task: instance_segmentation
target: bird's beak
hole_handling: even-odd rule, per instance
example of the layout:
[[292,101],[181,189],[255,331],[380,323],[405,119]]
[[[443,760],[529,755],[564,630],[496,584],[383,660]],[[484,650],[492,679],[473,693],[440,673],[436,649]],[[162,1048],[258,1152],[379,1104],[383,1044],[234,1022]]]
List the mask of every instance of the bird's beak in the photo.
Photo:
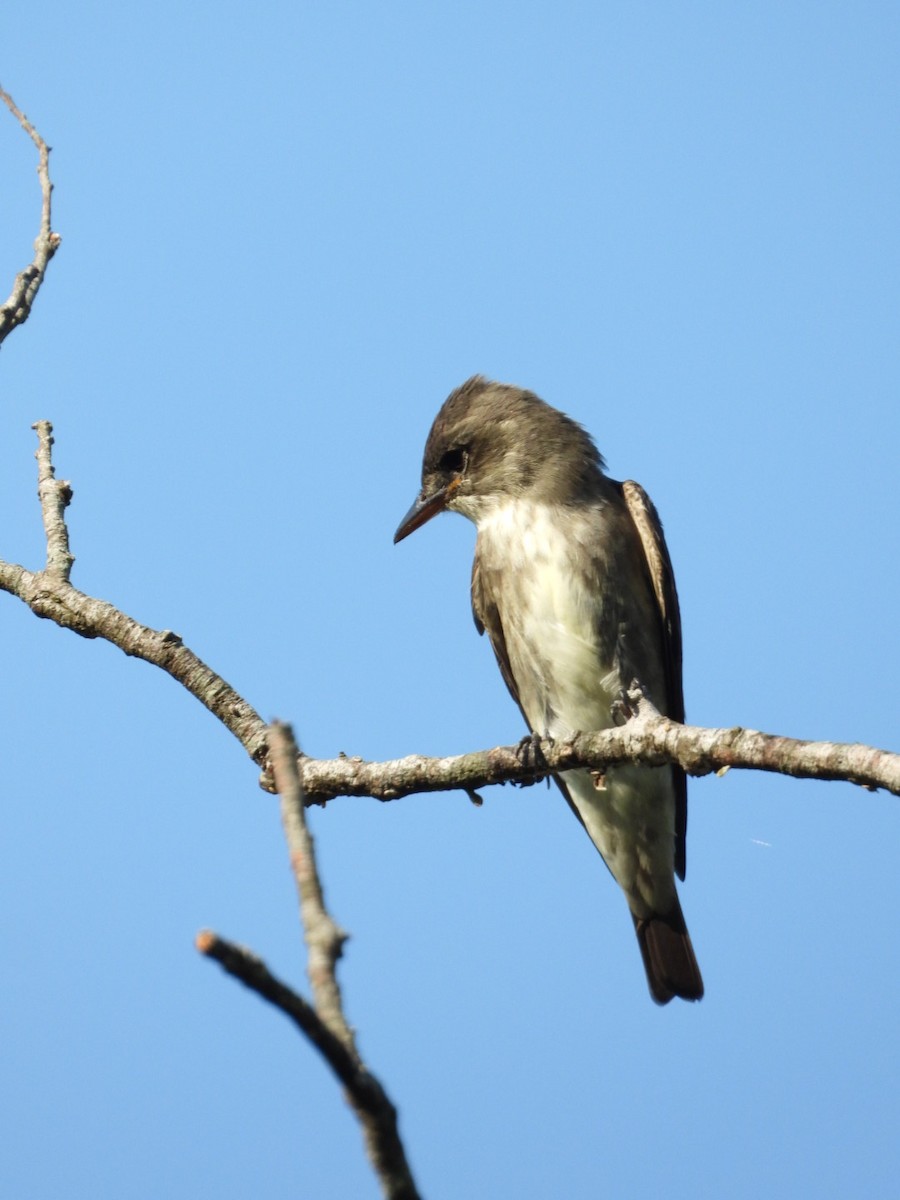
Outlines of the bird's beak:
[[424,491],[419,494],[399,525],[393,539],[395,544],[402,540],[444,509],[450,496],[452,488],[452,484],[430,495],[426,495]]

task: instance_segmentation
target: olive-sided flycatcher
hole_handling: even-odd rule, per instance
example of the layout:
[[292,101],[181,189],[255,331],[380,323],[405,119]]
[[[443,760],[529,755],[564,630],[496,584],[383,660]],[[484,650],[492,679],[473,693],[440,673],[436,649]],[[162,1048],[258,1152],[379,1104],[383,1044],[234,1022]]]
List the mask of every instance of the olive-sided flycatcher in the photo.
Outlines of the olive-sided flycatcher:
[[[660,712],[683,721],[680,617],[672,568],[656,510],[639,484],[610,480],[592,439],[581,426],[528,391],[475,376],[452,393],[439,411],[425,445],[421,491],[395,534],[396,543],[444,509],[464,514],[478,527],[471,590],[474,619],[479,632],[487,631],[503,677],[533,733],[563,739],[577,731],[598,731],[613,726],[626,690],[637,679]],[[695,1001],[703,996],[703,984],[676,891],[674,874],[685,875],[686,779],[680,768],[614,764],[601,776],[585,768],[562,771],[555,780],[625,894],[634,923],[652,997],[663,1005],[676,996]]]

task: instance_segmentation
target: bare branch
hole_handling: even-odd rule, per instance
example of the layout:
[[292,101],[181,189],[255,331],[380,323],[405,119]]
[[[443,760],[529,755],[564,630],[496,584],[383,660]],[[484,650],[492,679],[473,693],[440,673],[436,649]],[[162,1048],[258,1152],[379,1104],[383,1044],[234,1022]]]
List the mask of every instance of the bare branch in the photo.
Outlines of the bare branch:
[[30,572],[16,564],[0,562],[0,589],[18,597],[39,617],[46,618],[87,638],[101,638],[120,648],[124,653],[158,666],[186,688],[239,740],[253,760],[262,763],[266,752],[266,725],[255,710],[183,643],[180,635],[168,630],[157,630],[144,626],[105,601],[88,596],[46,571]]
[[[656,713],[643,696],[635,699],[637,715],[623,726],[597,733],[580,733],[561,742],[540,741],[541,771],[524,761],[516,745],[438,759],[416,755],[377,764],[346,755],[330,761],[299,757],[306,804],[322,804],[338,796],[366,796],[388,802],[414,793],[461,789],[471,796],[479,788],[493,783],[528,782],[577,765],[600,769],[618,762],[677,763],[690,775],[700,776],[727,768],[761,770],[809,779],[844,780],[869,789],[883,788],[900,796],[900,755],[864,745],[805,741],[739,728],[711,729],[682,725]],[[267,753],[267,727],[255,710],[186,646],[177,634],[145,627],[110,604],[80,592],[62,576],[60,553],[68,553],[68,537],[53,550],[48,529],[48,569],[33,573],[16,564],[0,562],[0,589],[20,598],[36,614],[88,638],[103,638],[129,654],[158,666],[186,688],[235,735],[255,762],[264,764]],[[49,458],[52,441],[41,428],[40,470],[68,494],[56,495],[59,521],[71,490],[53,479]],[[269,790],[274,790],[268,770],[260,782]]]
[[799,740],[737,727],[720,729],[682,725],[660,714],[643,698],[636,715],[624,725],[600,732],[578,733],[563,741],[538,740],[537,748],[541,769],[536,772],[532,762],[523,762],[519,746],[506,746],[438,759],[417,755],[381,762],[345,757],[326,761],[300,757],[307,804],[324,803],[337,796],[367,796],[386,802],[416,793],[460,789],[468,793],[489,784],[510,782],[529,783],[556,772],[583,765],[598,770],[623,761],[656,766],[675,761],[691,776],[702,776],[729,768],[759,770],[810,779],[846,781],[873,790],[882,788],[900,796],[900,755],[864,745]]
[[298,769],[298,751],[290,726],[274,722],[269,731],[269,751],[276,789],[280,795],[282,821],[300,901],[301,917],[308,954],[308,972],[318,1015],[358,1061],[358,1054],[350,1028],[344,1016],[341,995],[335,972],[347,935],[339,928],[326,909],[315,857],[314,840],[306,822],[303,791]]
[[73,496],[69,482],[56,480],[52,459],[52,424],[46,420],[35,423],[32,427],[38,433],[39,445],[35,455],[38,462],[38,494],[40,501],[47,545],[46,573],[68,583],[74,558],[70,552],[68,534],[64,513]]
[[272,975],[263,961],[244,948],[224,940],[211,931],[202,931],[196,938],[196,947],[202,953],[220,963],[226,971],[279,1009],[294,1022],[320,1053],[346,1090],[350,1102],[363,1124],[367,1139],[377,1137],[378,1161],[376,1165],[383,1193],[390,1200],[419,1200],[419,1194],[411,1175],[397,1130],[396,1111],[379,1082],[332,1031],[304,999]]
[[396,1110],[378,1080],[364,1065],[344,1013],[335,971],[346,937],[326,909],[315,857],[314,842],[306,822],[304,798],[298,770],[298,750],[290,727],[276,722],[269,728],[272,768],[281,800],[282,820],[298,891],[304,935],[308,950],[308,971],[315,1001],[314,1010],[305,1000],[274,978],[258,957],[207,932],[199,934],[196,946],[288,1015],[317,1048],[346,1089],[349,1101],[361,1123],[367,1152],[385,1196],[395,1200],[415,1200],[418,1194],[398,1131]]
[[36,146],[39,156],[38,173],[42,195],[42,207],[40,229],[34,244],[35,253],[32,262],[16,276],[11,294],[7,300],[0,308],[0,344],[13,329],[27,320],[44,277],[48,263],[60,245],[61,237],[51,229],[51,198],[53,186],[49,174],[49,148],[44,140],[17,106],[10,95],[0,87],[0,98]]
[[47,565],[44,571],[30,572],[19,565],[0,561],[0,589],[20,598],[38,617],[46,618],[89,639],[101,638],[120,648],[124,653],[156,665],[177,680],[209,710],[239,740],[254,761],[261,763],[265,760],[267,727],[260,716],[232,687],[183,644],[180,635],[168,630],[158,631],[142,625],[107,602],[83,594],[68,581],[73,561],[64,514],[73,494],[69,483],[56,480],[52,459],[52,424],[44,420],[34,425],[39,441],[37,453],[40,501],[47,543]]
[[199,952],[216,961],[230,974],[287,1015],[320,1052],[343,1085],[349,1087],[358,1069],[358,1061],[329,1029],[306,1000],[272,975],[265,963],[248,949],[226,940],[209,930],[203,930],[196,936],[195,945]]

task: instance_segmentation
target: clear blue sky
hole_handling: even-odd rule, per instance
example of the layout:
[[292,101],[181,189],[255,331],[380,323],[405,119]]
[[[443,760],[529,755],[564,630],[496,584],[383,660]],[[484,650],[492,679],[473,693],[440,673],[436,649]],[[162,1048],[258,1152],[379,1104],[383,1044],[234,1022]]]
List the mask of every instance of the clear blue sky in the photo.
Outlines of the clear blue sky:
[[[892,3],[467,3],[50,3],[0,17],[0,78],[54,146],[55,223],[64,240],[32,318],[0,354],[0,556],[35,567],[43,561],[30,423],[53,419],[59,474],[73,482],[74,583],[149,624],[175,630],[267,717],[290,719],[311,755],[449,753],[517,740],[524,730],[467,608],[473,528],[447,516],[396,549],[390,537],[416,490],[423,439],[443,397],[473,371],[529,386],[592,430],[615,478],[638,478],[661,509],[683,599],[689,719],[900,748],[898,418],[900,10]],[[381,804],[343,799],[312,815],[330,905],[352,935],[340,976],[363,1051],[394,1097],[420,1186],[427,1197],[893,1197],[897,1178],[899,802],[855,789],[737,773],[693,783],[685,906],[708,991],[700,1006],[650,1003],[625,905],[555,790],[488,789],[482,810],[454,793]],[[0,1055],[0,1194],[18,1199],[375,1198],[357,1130],[324,1066],[281,1017],[196,955],[191,940],[204,925],[252,946],[284,977],[306,988],[294,898],[274,805],[236,742],[167,677],[105,645],[77,639],[0,596],[3,648]],[[39,205],[31,143],[1,119],[0,281],[5,291],[30,254]]]

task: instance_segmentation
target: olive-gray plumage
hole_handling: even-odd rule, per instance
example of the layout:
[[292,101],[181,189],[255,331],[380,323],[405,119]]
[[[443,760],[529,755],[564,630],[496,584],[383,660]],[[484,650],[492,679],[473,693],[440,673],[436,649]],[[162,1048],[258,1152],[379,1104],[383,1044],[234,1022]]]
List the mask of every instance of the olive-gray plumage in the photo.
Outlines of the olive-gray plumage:
[[[421,492],[396,533],[397,542],[444,508],[462,513],[476,524],[478,532],[472,578],[472,608],[479,632],[487,631],[505,682],[533,732],[561,739],[573,732],[609,728],[625,691],[636,678],[661,712],[683,721],[680,621],[674,579],[659,519],[648,497],[636,483],[610,480],[592,439],[581,426],[528,391],[475,376],[451,394],[436,417],[425,447]],[[652,996],[661,1004],[673,998],[700,999],[703,986],[675,888],[674,874],[685,877],[686,781],[680,768],[621,765],[611,767],[601,779],[584,768],[562,772],[556,781],[625,894],[634,921]]]

